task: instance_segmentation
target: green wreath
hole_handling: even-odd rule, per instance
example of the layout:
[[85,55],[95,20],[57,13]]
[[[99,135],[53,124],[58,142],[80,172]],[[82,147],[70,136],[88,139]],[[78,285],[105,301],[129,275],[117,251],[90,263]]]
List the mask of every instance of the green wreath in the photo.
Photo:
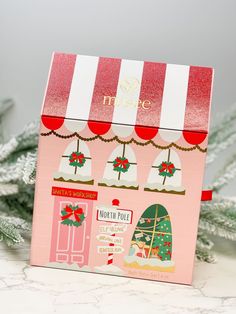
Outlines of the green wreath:
[[172,177],[174,174],[176,170],[176,169],[173,163],[165,161],[163,161],[158,167],[159,171],[159,175],[161,176],[168,177]]
[[61,223],[65,225],[78,227],[81,226],[82,222],[84,221],[85,217],[83,210],[83,209],[78,206],[67,205],[61,212]]
[[84,154],[80,152],[72,152],[70,156],[69,157],[69,165],[72,166],[76,167],[80,167],[80,168],[84,166],[86,160]]
[[127,158],[125,157],[116,157],[116,158],[113,162],[113,170],[115,171],[124,173],[127,172],[130,166],[130,164]]

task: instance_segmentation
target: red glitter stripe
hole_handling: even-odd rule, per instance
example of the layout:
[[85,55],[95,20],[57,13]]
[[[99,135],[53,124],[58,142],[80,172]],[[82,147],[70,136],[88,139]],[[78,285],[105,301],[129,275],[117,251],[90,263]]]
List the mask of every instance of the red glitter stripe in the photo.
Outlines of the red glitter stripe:
[[190,66],[189,78],[186,107],[185,116],[184,130],[195,131],[208,132],[209,114],[211,97],[212,81],[213,72],[212,68],[200,67]]
[[104,104],[104,96],[113,97],[117,96],[116,95],[118,82],[121,62],[121,59],[106,58],[100,57],[99,60],[97,72],[94,89],[91,105],[90,109],[89,120],[96,121],[103,121],[111,123],[113,114],[114,106],[112,105]]
[[141,104],[138,109],[136,121],[136,125],[155,127],[159,126],[161,111],[162,100],[164,87],[164,83],[166,70],[166,64],[162,63],[144,62],[143,73],[140,94],[140,99],[144,107],[148,107],[148,109],[143,108]]
[[65,117],[67,106],[73,75],[76,59],[76,55],[68,54],[55,53],[53,57],[48,83],[43,108],[43,115],[49,116],[60,117]]

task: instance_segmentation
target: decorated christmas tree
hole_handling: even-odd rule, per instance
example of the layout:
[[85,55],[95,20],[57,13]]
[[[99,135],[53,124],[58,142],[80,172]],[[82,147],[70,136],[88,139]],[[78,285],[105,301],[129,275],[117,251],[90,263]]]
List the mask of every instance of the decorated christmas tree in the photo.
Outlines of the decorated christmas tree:
[[132,249],[137,245],[141,252],[136,255],[143,258],[156,258],[162,260],[170,260],[172,251],[172,238],[171,223],[168,214],[166,210],[163,206],[159,205],[152,205],[145,211],[139,220],[134,232],[132,239],[130,253],[131,254],[135,253]]

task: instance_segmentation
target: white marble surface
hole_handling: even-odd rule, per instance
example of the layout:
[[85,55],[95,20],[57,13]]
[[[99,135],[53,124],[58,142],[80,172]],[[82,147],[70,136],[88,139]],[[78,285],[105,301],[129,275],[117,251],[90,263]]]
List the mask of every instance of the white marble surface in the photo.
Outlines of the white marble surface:
[[194,273],[194,280],[193,287],[188,286],[155,282],[104,275],[61,270],[29,266],[28,262],[29,252],[29,242],[25,243],[23,247],[16,249],[8,249],[0,243],[0,314],[7,314],[60,313],[105,314],[128,313],[132,314],[173,313],[199,313],[203,314],[212,313],[236,313],[236,260],[235,243],[220,241],[217,246],[218,264],[209,264],[196,262]]

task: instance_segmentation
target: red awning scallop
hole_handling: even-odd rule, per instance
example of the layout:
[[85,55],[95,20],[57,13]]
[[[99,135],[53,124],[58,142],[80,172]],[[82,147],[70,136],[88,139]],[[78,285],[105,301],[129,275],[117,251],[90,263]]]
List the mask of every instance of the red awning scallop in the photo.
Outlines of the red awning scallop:
[[203,133],[190,131],[183,131],[183,135],[186,141],[190,144],[195,145],[200,144],[206,139],[207,135],[207,133]]
[[102,135],[106,134],[109,130],[111,126],[111,123],[105,122],[88,121],[88,126],[91,131],[95,134],[98,135]]
[[146,140],[150,140],[154,138],[157,134],[158,132],[158,128],[151,127],[139,126],[136,125],[135,127],[135,131],[136,133],[141,139]]
[[64,118],[60,117],[54,117],[46,116],[42,116],[41,118],[42,122],[46,128],[50,129],[51,130],[56,130],[60,128],[63,124],[64,122]]

